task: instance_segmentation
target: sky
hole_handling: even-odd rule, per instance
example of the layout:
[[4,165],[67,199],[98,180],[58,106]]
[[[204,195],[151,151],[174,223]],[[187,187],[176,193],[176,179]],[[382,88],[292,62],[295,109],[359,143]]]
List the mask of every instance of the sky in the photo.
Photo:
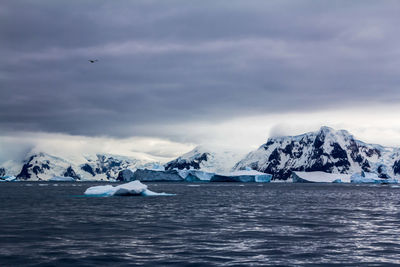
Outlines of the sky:
[[[247,152],[260,146],[268,137],[278,135],[293,135],[316,130],[323,124],[338,129],[346,129],[363,141],[400,147],[400,88],[400,36],[398,28],[400,24],[400,1],[329,1],[325,0],[303,1],[237,1],[233,0],[219,1],[102,1],[6,0],[0,2],[0,162],[23,155],[32,150],[43,150],[55,153],[98,152],[143,156],[159,160],[171,159],[199,145]],[[97,63],[90,63],[88,59],[98,59]]]

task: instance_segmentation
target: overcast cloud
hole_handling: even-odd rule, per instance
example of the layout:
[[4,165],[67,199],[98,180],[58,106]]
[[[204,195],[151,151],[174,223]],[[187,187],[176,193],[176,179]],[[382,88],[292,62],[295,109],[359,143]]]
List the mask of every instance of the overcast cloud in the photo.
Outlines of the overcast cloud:
[[[295,113],[316,114],[327,111],[354,110],[368,105],[397,107],[400,99],[400,40],[398,26],[400,22],[400,1],[149,1],[44,1],[30,1],[8,0],[0,2],[0,100],[0,128],[5,135],[17,132],[36,132],[93,137],[126,138],[137,136],[168,139],[192,144],[207,141],[205,131],[196,131],[187,128],[205,124],[218,135],[218,127],[232,121],[239,121],[256,116],[268,116],[272,118]],[[282,124],[271,118],[263,129],[270,129],[279,124],[271,133],[282,132]],[[306,125],[328,124],[320,119]],[[330,124],[343,125],[339,118]],[[92,65],[87,59],[100,59]],[[261,138],[266,138],[268,133],[258,133]]]

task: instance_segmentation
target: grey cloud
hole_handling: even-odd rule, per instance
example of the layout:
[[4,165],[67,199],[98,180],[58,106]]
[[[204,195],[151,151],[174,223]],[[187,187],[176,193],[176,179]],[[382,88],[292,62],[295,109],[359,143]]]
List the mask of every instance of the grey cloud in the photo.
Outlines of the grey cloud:
[[[397,87],[400,75],[398,55],[399,40],[397,34],[399,3],[394,1],[249,1],[203,1],[196,3],[185,1],[3,1],[0,5],[0,54],[3,62],[0,66],[0,127],[5,131],[41,131],[93,136],[100,135],[121,136],[144,135],[164,136],[162,132],[155,131],[157,125],[180,123],[187,121],[222,121],[228,118],[250,115],[315,110],[397,101],[400,97]],[[96,57],[100,61],[91,65],[88,60]]]

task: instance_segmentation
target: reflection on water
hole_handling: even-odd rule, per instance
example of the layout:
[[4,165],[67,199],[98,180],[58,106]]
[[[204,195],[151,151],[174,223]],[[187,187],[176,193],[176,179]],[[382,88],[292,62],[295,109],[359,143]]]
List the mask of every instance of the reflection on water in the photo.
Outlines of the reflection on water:
[[43,264],[54,265],[86,266],[109,265],[117,266],[138,265],[154,266],[159,265],[276,265],[343,264],[347,265],[400,263],[400,237],[399,188],[392,186],[362,186],[331,184],[199,184],[169,183],[149,184],[149,190],[156,186],[158,191],[177,193],[175,197],[126,197],[92,198],[79,197],[91,183],[21,183],[0,183],[0,266],[13,266]]

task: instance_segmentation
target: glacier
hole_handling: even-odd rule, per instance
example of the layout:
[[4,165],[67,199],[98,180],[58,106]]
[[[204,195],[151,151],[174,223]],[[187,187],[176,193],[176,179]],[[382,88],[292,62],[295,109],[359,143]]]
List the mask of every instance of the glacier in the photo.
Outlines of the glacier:
[[60,176],[55,176],[51,178],[50,177],[49,181],[60,182],[73,182],[76,180],[72,177],[70,177],[66,176],[68,177]]
[[222,173],[231,171],[236,162],[238,162],[244,155],[244,153],[229,151],[225,149],[221,149],[217,151],[214,149],[210,149],[204,146],[197,146],[192,150],[171,161],[166,163],[164,166],[166,170],[178,169],[181,170],[189,170],[193,169],[211,173]]
[[259,172],[248,168],[244,170],[240,170],[232,172],[220,174],[217,174],[212,177],[210,181],[213,182],[245,182],[243,183],[250,182],[259,182],[268,183],[272,180],[272,176],[273,175],[260,172]]
[[328,173],[316,171],[317,172],[292,172],[291,176],[293,183],[354,183],[359,184],[363,183],[386,184],[397,184],[399,180],[391,178],[381,178],[375,173],[363,172],[365,171],[358,172],[351,175],[347,174]]
[[397,184],[398,182],[398,180],[393,178],[380,178],[376,173],[372,173],[361,171],[363,172],[358,173],[354,173],[350,178],[351,179],[351,183],[365,183],[384,184]]
[[211,179],[215,174],[216,173],[192,169],[187,170],[187,169],[180,170],[178,169],[173,169],[176,170],[181,177],[187,182],[209,182]]
[[136,180],[143,182],[271,182],[272,175],[249,169],[230,172],[220,173],[209,172],[191,168],[192,169],[179,169],[163,170],[158,168],[156,169],[138,169],[134,171],[128,170],[122,171],[119,178],[121,181]]
[[106,197],[113,196],[173,196],[174,194],[161,193],[157,193],[152,191],[148,189],[146,185],[137,180],[116,186],[109,185],[89,187],[84,193],[85,195],[90,196]]
[[134,173],[132,177],[132,180],[136,180],[144,182],[163,182],[167,181],[176,182],[181,182],[185,180],[179,175],[178,171],[174,170],[168,170],[164,171],[156,170],[141,169],[137,169]]
[[314,171],[316,172],[292,172],[291,177],[293,182],[296,183],[350,183],[350,175],[346,174],[343,174],[329,173],[318,171]]

